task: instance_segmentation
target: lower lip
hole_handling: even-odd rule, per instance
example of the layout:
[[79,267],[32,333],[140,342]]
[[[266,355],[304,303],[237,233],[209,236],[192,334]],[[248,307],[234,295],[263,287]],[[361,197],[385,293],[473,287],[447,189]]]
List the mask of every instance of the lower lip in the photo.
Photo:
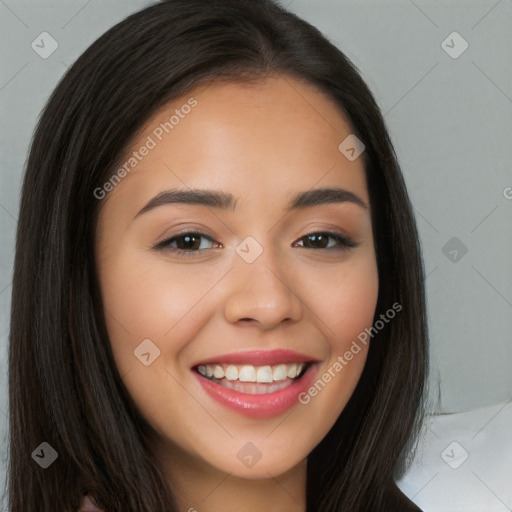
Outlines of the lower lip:
[[308,388],[313,380],[317,364],[312,364],[306,372],[301,378],[284,389],[272,393],[262,394],[253,394],[243,393],[230,389],[215,382],[201,375],[195,371],[193,372],[208,395],[224,406],[230,409],[249,417],[256,418],[268,418],[277,416],[284,413],[294,405],[298,403],[298,396]]

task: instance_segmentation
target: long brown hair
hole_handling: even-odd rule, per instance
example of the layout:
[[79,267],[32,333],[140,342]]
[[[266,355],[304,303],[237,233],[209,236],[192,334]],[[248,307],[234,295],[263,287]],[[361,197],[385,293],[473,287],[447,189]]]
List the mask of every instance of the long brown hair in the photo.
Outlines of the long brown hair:
[[[402,474],[420,425],[427,368],[427,335],[423,268],[416,224],[400,168],[382,116],[372,94],[352,63],[315,28],[270,0],[168,0],[138,11],[109,30],[86,50],[63,77],[47,103],[34,134],[23,182],[13,279],[9,355],[10,436],[8,499],[11,512],[65,512],[77,507],[82,491],[93,491],[109,512],[176,511],[168,485],[151,455],[143,433],[144,424],[116,370],[105,325],[94,260],[94,237],[100,204],[92,192],[106,182],[141,125],[165,103],[201,83],[218,77],[245,81],[275,73],[291,74],[315,85],[335,101],[367,148],[363,155],[370,199],[379,277],[379,293],[375,320],[396,302],[403,306],[402,312],[373,338],[363,373],[354,394],[329,433],[308,457],[307,512],[364,511],[380,510],[395,479]],[[57,460],[45,470],[35,463],[30,453],[45,441],[59,454]]]

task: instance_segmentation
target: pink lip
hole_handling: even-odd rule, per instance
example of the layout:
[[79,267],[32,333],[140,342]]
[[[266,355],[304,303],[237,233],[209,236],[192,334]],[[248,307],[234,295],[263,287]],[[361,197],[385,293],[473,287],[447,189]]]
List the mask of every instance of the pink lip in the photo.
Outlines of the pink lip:
[[[277,416],[283,413],[298,403],[298,396],[302,393],[306,391],[311,384],[316,373],[317,364],[312,364],[306,372],[301,378],[284,389],[272,393],[264,394],[253,394],[243,393],[227,388],[201,375],[195,371],[193,372],[208,395],[224,406],[246,416],[254,418],[268,418]],[[234,364],[240,364],[232,361],[228,361]],[[226,361],[223,357],[222,362]]]
[[257,350],[233,353],[213,357],[194,364],[194,366],[209,364],[232,364],[236,365],[247,364],[258,366],[263,365],[274,365],[282,363],[297,363],[315,361],[315,359],[311,357],[294,351],[282,349],[276,350]]

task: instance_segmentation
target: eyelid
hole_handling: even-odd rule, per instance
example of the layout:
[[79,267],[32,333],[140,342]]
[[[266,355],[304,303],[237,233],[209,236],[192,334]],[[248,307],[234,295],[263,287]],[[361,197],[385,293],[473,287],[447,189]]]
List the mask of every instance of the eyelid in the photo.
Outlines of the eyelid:
[[[223,247],[219,242],[216,242],[214,238],[206,233],[197,230],[186,229],[173,234],[155,245],[153,248],[159,250],[168,251],[174,254],[192,256],[202,252],[206,249],[201,249],[190,251],[172,247],[170,247],[170,243],[176,239],[185,235],[194,235],[216,243]],[[304,248],[306,249],[316,251],[321,250],[326,251],[342,251],[357,247],[359,244],[346,235],[336,231],[325,230],[321,230],[312,231],[298,238],[293,244],[310,236],[317,235],[327,235],[327,237],[337,240],[338,245],[331,247],[315,249],[316,248]]]
[[180,252],[190,254],[194,252],[202,252],[200,251],[188,251],[180,249],[174,248],[169,247],[170,242],[179,237],[186,235],[195,235],[202,238],[205,238],[213,242],[215,242],[214,238],[206,233],[197,230],[189,229],[184,229],[184,230],[174,233],[170,236],[159,242],[152,249],[161,250],[169,250],[172,252]]
[[[342,248],[356,248],[359,244],[354,241],[349,237],[341,233],[335,231],[323,230],[318,230],[305,234],[297,240],[301,240],[309,236],[321,234],[335,239],[341,243]],[[332,249],[334,248],[324,248],[324,250]]]

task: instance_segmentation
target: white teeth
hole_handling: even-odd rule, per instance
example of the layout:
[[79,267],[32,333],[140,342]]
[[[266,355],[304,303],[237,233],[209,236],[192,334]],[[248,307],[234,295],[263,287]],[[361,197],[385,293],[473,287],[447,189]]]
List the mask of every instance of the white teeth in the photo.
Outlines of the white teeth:
[[256,371],[254,366],[246,365],[240,369],[239,374],[239,380],[242,382],[256,382]]
[[279,382],[296,378],[303,370],[306,365],[305,363],[291,363],[289,364],[280,364],[272,366],[268,365],[262,366],[244,365],[240,366],[232,365],[227,365],[223,366],[219,364],[211,365],[201,365],[197,367],[197,371],[203,376],[220,380],[225,379],[232,382],[236,381],[254,383],[266,383]]
[[234,381],[239,379],[239,374],[238,370],[236,366],[230,365],[226,370],[225,375],[226,379],[230,381]]
[[218,365],[216,365],[213,370],[213,376],[217,379],[219,379],[224,378],[225,374],[223,369],[222,366]]
[[274,369],[273,374],[273,380],[276,381],[281,381],[286,379],[287,377],[287,370],[286,365],[282,364],[280,364]]
[[269,383],[273,381],[273,377],[272,368],[269,366],[262,366],[264,367],[260,367],[257,371],[256,377],[256,381],[260,383]]
[[238,381],[230,382],[232,381],[222,380],[221,383],[223,386],[238,392],[249,394],[264,394],[273,393],[289,386],[294,382],[290,380],[276,383],[269,384],[257,383],[242,383]]
[[292,364],[288,367],[287,376],[290,378],[295,378],[298,374],[297,370],[297,366],[296,364]]

